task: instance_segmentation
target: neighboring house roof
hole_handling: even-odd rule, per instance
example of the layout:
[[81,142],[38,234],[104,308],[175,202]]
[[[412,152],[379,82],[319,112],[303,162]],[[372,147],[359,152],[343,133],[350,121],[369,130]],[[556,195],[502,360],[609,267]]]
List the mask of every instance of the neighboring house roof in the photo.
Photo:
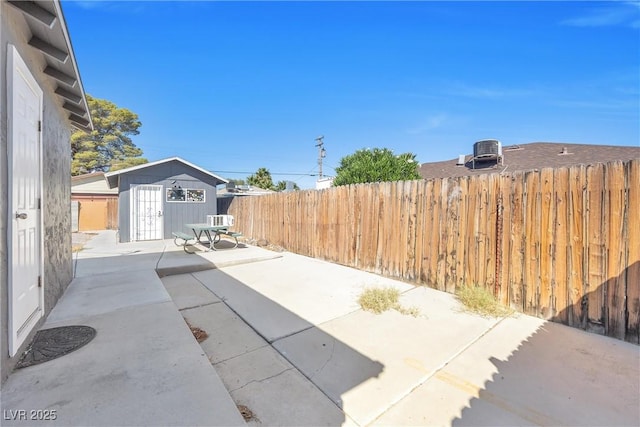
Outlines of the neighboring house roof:
[[110,188],[104,176],[104,172],[95,172],[93,173],[73,176],[71,180],[71,194],[118,194],[118,188]]
[[503,157],[502,164],[496,164],[496,161],[476,162],[473,170],[472,155],[465,155],[465,165],[457,165],[458,158],[439,162],[423,163],[420,167],[419,172],[424,179],[455,177],[493,173],[523,171],[544,168],[555,168],[583,164],[604,163],[617,160],[627,160],[640,158],[640,147],[555,143],[538,142],[502,147],[502,153]]
[[170,158],[164,159],[135,166],[128,168],[106,173],[105,176],[110,188],[114,188],[118,186],[118,177],[121,175],[153,167],[162,164],[172,162],[179,162],[186,166],[196,170],[211,177],[215,180],[220,181],[217,183],[228,183],[227,179],[218,176],[209,171],[206,170],[179,157],[172,157]]
[[23,14],[27,26],[31,34],[28,43],[31,47],[43,53],[46,63],[44,72],[52,83],[51,87],[61,100],[62,108],[69,112],[68,120],[75,128],[90,132],[93,128],[93,124],[72,46],[61,6],[60,0],[44,0],[36,2],[28,1],[11,0],[6,3],[13,6]]
[[263,189],[255,186],[247,185],[240,185],[233,188],[223,188],[217,191],[217,198],[229,198],[237,196],[257,196],[276,193],[275,191],[267,189]]

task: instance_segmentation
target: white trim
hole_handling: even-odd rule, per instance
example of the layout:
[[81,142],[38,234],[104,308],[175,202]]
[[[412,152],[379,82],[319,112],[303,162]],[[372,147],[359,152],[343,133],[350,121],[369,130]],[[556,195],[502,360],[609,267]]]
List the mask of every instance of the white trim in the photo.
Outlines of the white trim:
[[129,195],[129,242],[136,242],[135,236],[134,227],[135,220],[134,215],[134,205],[135,199],[134,195],[135,191],[135,187],[139,184],[130,184]]
[[12,171],[13,145],[13,95],[14,77],[19,68],[23,69],[21,73],[39,97],[38,113],[40,122],[43,118],[43,92],[14,45],[8,44],[7,49],[7,143],[8,175],[8,217],[10,221],[7,225],[8,266],[7,271],[8,279],[7,283],[8,293],[7,297],[8,319],[8,348],[10,357],[15,356],[20,347],[24,342],[26,338],[44,314],[45,307],[44,300],[44,289],[46,285],[46,279],[44,275],[44,231],[43,208],[44,204],[43,195],[43,164],[42,131],[39,132],[39,195],[40,199],[39,222],[39,245],[38,249],[39,255],[39,275],[41,279],[41,283],[38,308],[27,321],[18,331],[13,323],[13,271],[12,267],[13,259],[13,221],[12,217],[13,201],[13,175]]
[[130,184],[129,194],[130,192],[129,219],[129,224],[130,242],[140,241],[136,238],[138,233],[138,217],[137,213],[138,201],[136,197],[137,192],[136,189],[141,186],[152,187],[157,190],[160,189],[160,197],[161,209],[160,229],[161,239],[164,238],[164,186],[156,184]]

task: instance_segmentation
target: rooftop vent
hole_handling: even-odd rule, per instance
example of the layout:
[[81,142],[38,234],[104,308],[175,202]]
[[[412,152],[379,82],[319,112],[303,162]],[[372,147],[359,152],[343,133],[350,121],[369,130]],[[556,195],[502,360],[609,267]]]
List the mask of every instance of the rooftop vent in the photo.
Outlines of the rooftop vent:
[[456,164],[457,166],[461,166],[465,164],[466,155],[462,154],[460,156],[459,154],[458,160]]

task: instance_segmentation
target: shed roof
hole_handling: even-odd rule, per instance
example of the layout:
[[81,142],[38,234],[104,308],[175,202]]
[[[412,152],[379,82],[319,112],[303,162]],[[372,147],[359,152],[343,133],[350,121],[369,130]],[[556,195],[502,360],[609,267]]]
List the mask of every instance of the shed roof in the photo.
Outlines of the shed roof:
[[31,33],[31,37],[28,41],[29,45],[43,54],[46,65],[43,71],[47,78],[53,81],[54,92],[59,96],[62,108],[69,112],[68,120],[74,127],[86,131],[94,129],[89,109],[62,9],[60,0],[43,0],[38,2],[14,0],[6,2],[21,12],[24,17],[24,21]]
[[104,172],[95,172],[81,175],[72,176],[71,181],[72,185],[71,190],[72,195],[89,194],[118,194],[118,189],[109,187],[107,182],[104,178]]
[[172,162],[178,162],[184,165],[207,175],[219,181],[218,184],[227,183],[228,180],[217,175],[179,157],[173,157],[164,159],[115,171],[106,173],[105,176],[110,188],[114,188],[118,186],[118,179],[120,175],[126,174],[152,167],[162,164]]
[[640,158],[640,147],[557,143],[541,142],[530,143],[502,147],[503,160],[501,165],[491,162],[480,162],[476,161],[474,170],[472,163],[472,154],[466,155],[464,165],[458,165],[458,158],[439,162],[423,163],[420,167],[419,172],[424,179],[456,177],[494,173],[522,171],[546,168],[554,168],[585,164],[604,163],[619,160],[623,161]]

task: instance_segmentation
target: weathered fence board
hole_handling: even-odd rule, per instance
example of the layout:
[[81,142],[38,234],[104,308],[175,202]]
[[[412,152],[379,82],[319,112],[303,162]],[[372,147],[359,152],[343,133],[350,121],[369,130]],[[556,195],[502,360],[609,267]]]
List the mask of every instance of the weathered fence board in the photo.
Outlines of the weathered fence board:
[[523,288],[524,308],[524,312],[528,314],[535,315],[539,313],[538,295],[539,277],[539,262],[540,230],[539,226],[540,222],[539,209],[540,200],[539,179],[539,174],[532,172],[526,174],[525,207],[525,266]]
[[545,167],[540,174],[541,179],[540,234],[540,272],[539,293],[540,297],[539,304],[539,314],[542,318],[549,319],[554,316],[553,309],[553,295],[551,281],[555,274],[555,262],[553,251],[555,212],[555,207],[553,170]]
[[586,179],[586,171],[584,166],[569,168],[569,202],[568,206],[569,230],[569,280],[567,292],[568,296],[567,319],[568,325],[577,327],[586,328],[586,271],[585,267],[586,247],[586,189],[585,185]]
[[524,228],[525,209],[524,174],[519,174],[512,177],[512,191],[510,195],[510,206],[512,213],[512,220],[510,227],[511,252],[506,257],[504,263],[509,266],[509,291],[511,296],[510,301],[510,306],[519,311],[524,311],[524,299],[523,295],[524,287],[524,273],[525,251]]
[[481,286],[492,291],[501,302],[523,312],[636,343],[640,342],[640,159],[629,161],[556,169],[405,182],[361,184],[322,190],[237,198],[229,206],[229,213],[235,216],[237,228],[253,239],[265,239],[290,251],[429,286],[450,293],[463,286]]
[[554,177],[554,212],[555,222],[553,225],[553,238],[552,257],[554,261],[554,269],[551,281],[553,296],[552,306],[553,310],[553,319],[561,323],[568,323],[568,314],[566,308],[569,304],[568,293],[568,283],[569,243],[568,242],[571,224],[569,218],[569,197],[568,193],[569,189],[569,173],[568,169],[558,169]]
[[628,315],[626,333],[625,339],[635,343],[640,343],[640,161],[636,161],[631,163],[627,169],[627,176],[628,198],[626,205],[628,222],[627,233],[627,258],[624,264],[626,268],[627,304],[627,311]]
[[604,168],[601,163],[587,167],[587,196],[588,246],[587,270],[588,276],[587,286],[588,320],[588,328],[600,333],[604,333],[604,309],[605,303],[604,298],[606,290],[606,245],[606,225],[608,221],[604,216],[605,211],[604,206],[605,193],[604,180]]
[[607,253],[606,311],[605,324],[607,335],[623,339],[625,334],[625,285],[624,280],[621,276],[625,274],[625,264],[626,241],[624,237],[625,231],[625,175],[621,162],[613,162],[606,168],[606,192],[608,196],[608,209],[605,213],[608,220],[608,240],[606,245]]

